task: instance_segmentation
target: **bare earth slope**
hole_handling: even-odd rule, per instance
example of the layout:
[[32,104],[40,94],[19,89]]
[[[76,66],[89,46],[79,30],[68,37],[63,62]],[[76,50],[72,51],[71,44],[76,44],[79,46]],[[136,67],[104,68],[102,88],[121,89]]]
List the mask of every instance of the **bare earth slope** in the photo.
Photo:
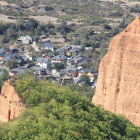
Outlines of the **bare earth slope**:
[[97,86],[95,95],[92,100],[92,102],[96,105],[100,104],[101,105],[107,110],[114,112],[112,113],[120,114],[124,114],[129,120],[135,124],[135,125],[140,126],[140,22],[138,16],[124,31],[117,35],[112,39],[110,43],[108,52],[104,58],[102,60],[100,64],[98,81],[97,82]]
[[15,91],[14,87],[9,84],[10,80],[9,80],[5,82],[2,88],[1,94],[0,97],[0,121],[5,122],[7,122],[17,117],[21,114],[21,111],[25,109],[25,105],[21,103],[20,98],[19,98],[17,93]]

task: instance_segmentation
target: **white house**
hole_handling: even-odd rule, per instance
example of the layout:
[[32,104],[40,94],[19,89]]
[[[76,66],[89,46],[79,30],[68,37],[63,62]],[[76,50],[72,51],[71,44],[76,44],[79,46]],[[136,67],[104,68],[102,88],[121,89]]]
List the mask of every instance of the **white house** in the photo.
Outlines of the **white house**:
[[51,59],[39,57],[36,61],[36,65],[38,65],[43,68],[50,68],[51,66]]
[[31,57],[29,52],[25,53],[24,52],[24,56],[26,57],[31,61],[32,61],[36,60],[32,57]]
[[29,44],[33,41],[33,37],[30,35],[28,35],[26,36],[21,39],[23,44]]
[[42,42],[41,47],[41,49],[48,50],[49,50],[53,51],[54,49],[53,43],[49,40]]
[[52,57],[54,58],[50,58],[52,59],[52,63],[58,63],[56,62],[61,63],[62,63],[66,65],[67,63],[67,57],[63,55],[58,55],[56,56]]

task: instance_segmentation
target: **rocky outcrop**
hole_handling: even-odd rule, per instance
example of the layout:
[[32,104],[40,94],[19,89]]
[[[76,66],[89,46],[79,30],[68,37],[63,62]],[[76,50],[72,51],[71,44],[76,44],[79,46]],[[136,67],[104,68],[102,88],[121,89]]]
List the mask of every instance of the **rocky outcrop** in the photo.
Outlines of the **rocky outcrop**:
[[9,80],[5,82],[2,88],[0,98],[0,121],[5,122],[7,122],[13,119],[18,117],[21,113],[21,111],[25,109],[25,105],[21,103],[23,102],[20,101],[20,99],[13,86],[10,85],[10,80]]
[[126,29],[117,35],[112,39],[110,43],[108,52],[102,60],[100,64],[99,71],[99,75],[98,77],[96,91],[92,101],[95,105],[102,105],[105,109],[117,114],[124,114],[129,120],[135,124],[135,125],[140,126],[140,22],[138,17],[129,25],[128,25]]

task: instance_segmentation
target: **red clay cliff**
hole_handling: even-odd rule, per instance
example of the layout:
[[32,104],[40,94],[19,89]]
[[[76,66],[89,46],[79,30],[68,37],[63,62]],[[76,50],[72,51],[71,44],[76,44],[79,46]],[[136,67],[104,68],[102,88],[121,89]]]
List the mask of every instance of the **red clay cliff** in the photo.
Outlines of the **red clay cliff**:
[[126,29],[117,35],[112,39],[110,43],[108,52],[102,60],[100,64],[99,71],[99,75],[98,77],[96,91],[92,101],[95,105],[102,105],[104,109],[111,111],[114,113],[119,114],[123,114],[133,123],[138,126],[140,126],[140,21],[138,17],[129,25],[128,25]]
[[4,122],[8,122],[13,119],[18,117],[21,113],[21,111],[25,109],[25,105],[21,103],[23,102],[20,101],[20,99],[13,86],[11,86],[9,82],[11,81],[9,80],[5,82],[2,88],[0,98],[0,121]]

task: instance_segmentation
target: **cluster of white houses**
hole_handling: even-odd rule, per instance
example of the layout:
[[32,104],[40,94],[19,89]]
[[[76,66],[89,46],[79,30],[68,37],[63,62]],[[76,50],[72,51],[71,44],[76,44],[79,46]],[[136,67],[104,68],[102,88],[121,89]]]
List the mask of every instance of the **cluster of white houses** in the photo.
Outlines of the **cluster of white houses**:
[[[50,40],[48,40],[44,39],[46,40],[42,40],[41,49],[54,51],[54,47],[53,44]],[[28,36],[22,36],[18,39],[17,40],[17,41],[21,41],[23,43],[21,44],[27,45],[33,43],[33,37],[30,35],[26,35]]]
[[[71,57],[71,62],[69,58],[68,60],[67,57],[63,55],[54,56],[51,58],[47,58],[46,59],[47,55],[44,59],[44,55],[36,60],[36,65],[33,66],[29,64],[24,66],[20,66],[17,68],[11,69],[9,72],[10,75],[13,76],[22,73],[28,73],[28,71],[32,70],[34,75],[35,75],[39,78],[42,79],[51,78],[49,77],[53,78],[53,81],[62,81],[62,84],[71,83],[75,83],[82,84],[80,83],[84,84],[84,82],[80,79],[81,75],[83,75],[85,74],[89,76],[91,82],[95,81],[96,78],[97,80],[98,72],[94,72],[90,69],[81,69],[83,68],[79,65],[78,64],[82,62],[88,62],[87,58],[84,56],[80,54]],[[54,67],[54,63],[63,63],[65,66],[65,68],[59,71],[57,71]],[[49,55],[48,57],[50,57]]]
[[[39,57],[36,61],[36,65],[38,65],[43,68],[50,68],[52,67],[54,63],[63,63],[66,67],[66,65],[69,66],[71,65],[80,66],[86,62],[88,63],[89,62],[86,57],[81,54],[75,55],[71,57],[68,58],[64,55],[60,55],[54,56],[50,58],[49,58],[50,56],[44,54],[42,56],[43,57]],[[45,59],[44,56],[44,55],[45,55]]]
[[[77,45],[70,45],[56,50],[57,54],[56,56],[49,54],[45,53],[40,56],[40,57],[36,59],[36,65],[32,65],[27,61],[34,61],[29,55],[29,53],[23,55],[19,55],[18,50],[19,49],[14,48],[10,51],[7,51],[3,49],[0,49],[0,64],[3,65],[9,60],[13,58],[16,60],[17,60],[18,67],[13,69],[11,69],[9,70],[9,74],[12,76],[17,75],[21,73],[28,73],[28,71],[32,70],[34,75],[38,76],[37,77],[42,79],[51,77],[53,80],[54,81],[58,81],[62,80],[63,81],[62,83],[68,82],[71,83],[79,83],[77,84],[84,83],[81,79],[80,80],[81,75],[85,74],[89,76],[91,81],[91,82],[95,80],[97,78],[98,74],[97,72],[94,72],[90,69],[82,69],[82,64],[87,63],[89,63],[89,61],[84,55],[80,54],[79,55],[81,47]],[[49,40],[45,40],[42,42],[41,49],[45,50],[49,50],[54,51],[53,43]],[[28,36],[22,37],[17,41],[22,41],[23,44],[28,44],[32,43],[33,39],[34,38],[30,35],[26,35]],[[65,68],[59,71],[58,72],[55,68],[54,70],[54,63],[63,63],[65,67]],[[22,63],[26,61],[27,62],[26,65]]]

